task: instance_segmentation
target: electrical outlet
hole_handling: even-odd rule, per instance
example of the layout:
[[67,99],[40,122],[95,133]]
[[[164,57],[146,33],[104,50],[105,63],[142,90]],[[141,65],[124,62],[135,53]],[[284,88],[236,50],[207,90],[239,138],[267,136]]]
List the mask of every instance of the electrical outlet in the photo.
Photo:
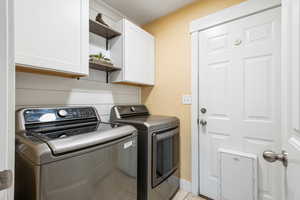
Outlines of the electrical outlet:
[[182,104],[189,105],[193,104],[192,103],[192,96],[190,95],[182,95]]

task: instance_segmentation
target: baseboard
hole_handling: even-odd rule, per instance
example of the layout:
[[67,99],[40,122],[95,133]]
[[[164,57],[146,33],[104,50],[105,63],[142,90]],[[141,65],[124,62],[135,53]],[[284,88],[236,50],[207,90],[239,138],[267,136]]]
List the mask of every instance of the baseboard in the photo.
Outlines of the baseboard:
[[187,192],[192,192],[192,186],[191,182],[184,179],[180,179],[180,189],[181,189]]

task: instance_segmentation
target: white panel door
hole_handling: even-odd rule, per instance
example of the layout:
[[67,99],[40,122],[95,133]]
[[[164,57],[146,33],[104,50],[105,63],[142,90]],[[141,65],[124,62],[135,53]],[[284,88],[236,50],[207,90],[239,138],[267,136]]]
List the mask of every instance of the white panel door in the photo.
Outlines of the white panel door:
[[280,151],[280,36],[280,7],[267,11],[199,32],[199,78],[200,120],[202,120],[200,124],[200,193],[213,199],[218,199],[218,193],[219,183],[217,149],[222,148],[256,154],[259,158],[258,172],[259,176],[259,200],[281,200],[280,169],[280,164],[271,165],[262,159],[261,155],[265,149]]
[[282,129],[283,139],[283,148],[288,154],[288,164],[287,168],[284,168],[284,186],[285,192],[284,196],[285,200],[300,200],[300,194],[299,184],[300,176],[300,0],[283,0],[283,24],[282,28],[283,38],[282,58],[283,84],[282,90],[283,104],[283,125]]
[[[14,128],[15,124],[14,123],[14,92],[15,94],[14,85],[15,80],[14,75],[15,68],[14,67],[14,37],[13,24],[14,26],[13,17],[13,0],[2,0],[0,3],[0,71],[0,200],[14,200],[14,194],[13,185],[7,188],[10,185],[3,184],[3,176],[7,175],[9,174],[4,172],[8,170],[13,173],[14,169],[14,134],[15,136]],[[1,186],[6,185],[5,188]]]
[[[200,194],[204,195],[211,198],[216,199],[218,192],[218,150],[220,147],[229,148],[234,142],[233,132],[231,124],[235,124],[234,114],[233,110],[231,110],[234,99],[230,90],[234,86],[231,74],[234,74],[232,50],[234,49],[230,44],[233,40],[233,35],[232,26],[227,24],[201,32],[200,31],[199,40],[199,62],[200,66],[199,73],[200,80],[199,81],[199,93],[201,113],[200,116],[203,121],[207,121],[207,126],[200,127]],[[206,113],[203,109],[207,109]]]
[[16,63],[19,65],[74,74],[88,74],[89,31],[88,25],[89,21],[89,0],[34,0],[15,0],[15,33],[16,55]]

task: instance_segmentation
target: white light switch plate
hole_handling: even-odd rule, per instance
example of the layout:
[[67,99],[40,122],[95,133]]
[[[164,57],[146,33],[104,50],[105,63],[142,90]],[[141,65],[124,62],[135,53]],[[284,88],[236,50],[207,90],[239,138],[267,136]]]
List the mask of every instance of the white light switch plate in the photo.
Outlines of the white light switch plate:
[[190,95],[182,95],[182,104],[189,105],[193,104],[192,103],[192,96]]

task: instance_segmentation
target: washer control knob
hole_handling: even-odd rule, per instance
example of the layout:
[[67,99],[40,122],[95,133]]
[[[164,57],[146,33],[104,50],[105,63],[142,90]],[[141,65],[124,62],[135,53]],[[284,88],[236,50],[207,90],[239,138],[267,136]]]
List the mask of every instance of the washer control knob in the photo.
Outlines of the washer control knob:
[[59,110],[58,113],[59,116],[63,118],[67,116],[68,114],[69,113],[65,110]]

